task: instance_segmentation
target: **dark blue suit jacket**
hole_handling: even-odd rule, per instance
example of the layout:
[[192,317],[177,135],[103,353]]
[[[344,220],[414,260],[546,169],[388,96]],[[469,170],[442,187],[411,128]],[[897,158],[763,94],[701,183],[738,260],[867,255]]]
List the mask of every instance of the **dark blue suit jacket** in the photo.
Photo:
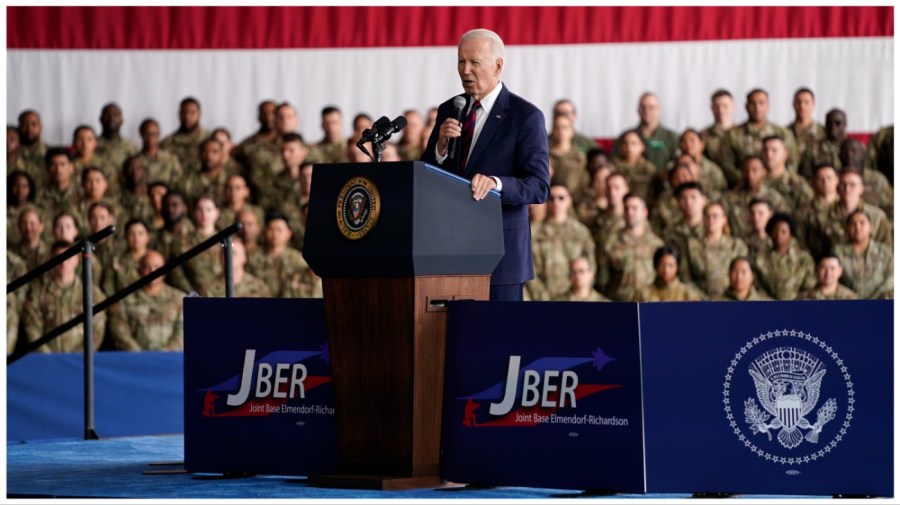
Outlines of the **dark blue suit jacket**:
[[457,142],[457,152],[454,160],[447,158],[442,166],[437,163],[435,152],[440,126],[449,117],[454,117],[452,99],[440,104],[435,126],[422,157],[423,161],[470,179],[477,173],[498,177],[502,184],[501,196],[505,254],[491,276],[491,284],[517,284],[526,282],[534,277],[528,205],[545,202],[549,192],[549,161],[547,135],[542,112],[532,104],[512,93],[504,85],[475,144],[464,173],[459,172],[458,163],[462,142]]

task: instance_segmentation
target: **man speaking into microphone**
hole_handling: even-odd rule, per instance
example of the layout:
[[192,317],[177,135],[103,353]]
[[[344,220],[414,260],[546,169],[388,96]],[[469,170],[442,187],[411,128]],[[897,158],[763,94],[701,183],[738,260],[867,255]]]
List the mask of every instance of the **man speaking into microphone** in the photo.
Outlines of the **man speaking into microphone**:
[[528,209],[529,204],[544,203],[549,193],[549,164],[547,138],[543,114],[537,107],[509,91],[500,80],[504,65],[504,43],[496,33],[485,29],[474,29],[463,34],[458,45],[458,71],[465,94],[449,100],[440,105],[436,122],[441,128],[433,130],[421,160],[471,180],[472,197],[476,200],[483,200],[492,188],[501,194],[505,254],[491,276],[490,299],[500,301],[522,301],[524,283],[534,277]]

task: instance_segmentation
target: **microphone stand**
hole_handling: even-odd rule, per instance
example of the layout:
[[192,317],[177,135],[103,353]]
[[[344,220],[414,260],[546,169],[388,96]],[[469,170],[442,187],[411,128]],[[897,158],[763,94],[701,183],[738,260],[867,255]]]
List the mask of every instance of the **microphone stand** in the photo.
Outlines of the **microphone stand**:
[[383,140],[385,141],[379,142],[372,142],[372,149],[374,154],[373,161],[376,163],[380,163],[382,159],[382,155],[384,148],[384,143],[387,139]]

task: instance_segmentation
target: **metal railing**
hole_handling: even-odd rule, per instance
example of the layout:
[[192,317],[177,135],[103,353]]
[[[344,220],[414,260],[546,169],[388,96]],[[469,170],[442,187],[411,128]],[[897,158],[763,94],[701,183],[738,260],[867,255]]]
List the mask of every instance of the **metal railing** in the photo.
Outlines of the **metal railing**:
[[242,229],[241,223],[235,223],[166,263],[166,264],[118,291],[94,306],[93,301],[92,270],[91,266],[93,245],[116,232],[115,226],[108,227],[75,244],[65,251],[8,284],[6,292],[10,293],[52,269],[80,251],[83,255],[82,271],[83,287],[83,312],[46,333],[35,341],[29,342],[12,354],[7,357],[7,367],[42,346],[48,343],[79,324],[84,324],[85,428],[85,439],[95,439],[99,438],[94,430],[93,411],[93,316],[102,312],[133,293],[184,264],[207,249],[220,243],[225,250],[225,265],[224,269],[227,297],[234,297],[234,288],[231,253],[232,249],[231,236]]

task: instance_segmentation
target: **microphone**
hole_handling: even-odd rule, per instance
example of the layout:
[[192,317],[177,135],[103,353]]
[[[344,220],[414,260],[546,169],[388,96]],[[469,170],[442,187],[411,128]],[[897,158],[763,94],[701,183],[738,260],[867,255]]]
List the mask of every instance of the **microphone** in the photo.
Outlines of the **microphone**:
[[[467,105],[467,100],[464,95],[460,95],[453,98],[453,103],[456,122],[462,123],[464,111]],[[456,146],[458,137],[450,138],[449,145],[449,159],[455,159]]]
[[373,124],[372,128],[364,130],[360,139],[357,143],[357,147],[364,150],[363,146],[368,142],[380,142],[379,137],[383,131],[390,127],[391,123],[388,117],[382,116]]

